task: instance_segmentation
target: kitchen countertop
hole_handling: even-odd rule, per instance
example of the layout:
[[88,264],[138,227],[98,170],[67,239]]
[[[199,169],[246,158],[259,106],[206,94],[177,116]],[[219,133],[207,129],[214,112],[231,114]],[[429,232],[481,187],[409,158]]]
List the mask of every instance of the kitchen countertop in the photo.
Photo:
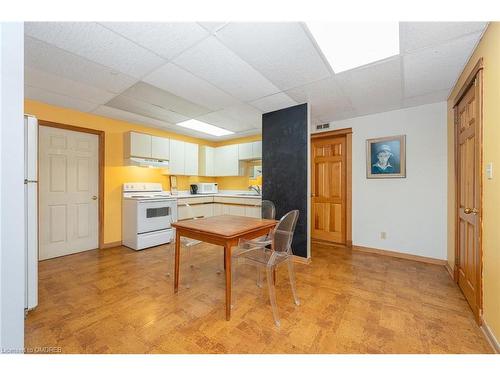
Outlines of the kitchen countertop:
[[248,193],[227,193],[205,194],[191,194],[188,192],[180,192],[174,197],[181,198],[192,198],[213,197],[225,197],[240,198],[244,199],[248,198],[255,199],[262,199],[262,196],[260,195]]

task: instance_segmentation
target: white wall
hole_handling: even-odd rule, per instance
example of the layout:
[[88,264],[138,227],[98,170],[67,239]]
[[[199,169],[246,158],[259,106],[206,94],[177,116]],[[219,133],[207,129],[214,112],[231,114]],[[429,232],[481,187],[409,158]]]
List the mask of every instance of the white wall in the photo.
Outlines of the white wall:
[[5,350],[18,350],[24,348],[24,292],[25,288],[24,255],[24,132],[23,108],[24,56],[23,23],[0,23],[0,349]]
[[[432,104],[360,117],[330,123],[330,129],[353,128],[352,187],[353,245],[388,250],[446,260],[447,220],[446,212],[447,176],[446,107],[446,102]],[[366,179],[366,142],[368,138],[406,134],[406,165],[407,177],[403,179]],[[381,232],[387,232],[387,239],[381,239]]]

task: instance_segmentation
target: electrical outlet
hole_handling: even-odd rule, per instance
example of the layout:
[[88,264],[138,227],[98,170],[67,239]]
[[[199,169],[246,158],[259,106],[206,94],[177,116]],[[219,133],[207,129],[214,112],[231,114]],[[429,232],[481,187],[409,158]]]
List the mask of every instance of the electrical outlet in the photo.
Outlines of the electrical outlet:
[[487,164],[486,169],[486,174],[488,179],[493,179],[493,162],[492,164],[491,162]]
[[381,232],[380,234],[380,238],[384,240],[388,237],[387,236],[386,232]]

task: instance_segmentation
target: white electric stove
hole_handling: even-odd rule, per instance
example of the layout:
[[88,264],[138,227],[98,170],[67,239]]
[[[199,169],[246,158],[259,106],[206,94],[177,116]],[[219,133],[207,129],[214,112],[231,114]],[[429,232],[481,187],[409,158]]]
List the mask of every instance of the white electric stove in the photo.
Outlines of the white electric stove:
[[174,238],[174,231],[171,224],[177,221],[177,199],[167,192],[162,190],[162,183],[126,183],[123,185],[122,236],[122,244],[135,250],[139,250],[171,242]]

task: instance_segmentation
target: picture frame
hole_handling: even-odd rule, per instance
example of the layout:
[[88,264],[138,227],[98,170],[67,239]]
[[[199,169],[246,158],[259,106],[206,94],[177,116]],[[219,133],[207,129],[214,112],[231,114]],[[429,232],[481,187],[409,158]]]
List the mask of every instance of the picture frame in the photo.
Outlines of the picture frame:
[[405,178],[406,178],[406,135],[397,135],[395,136],[391,136],[369,139],[366,140],[366,171],[367,179]]

